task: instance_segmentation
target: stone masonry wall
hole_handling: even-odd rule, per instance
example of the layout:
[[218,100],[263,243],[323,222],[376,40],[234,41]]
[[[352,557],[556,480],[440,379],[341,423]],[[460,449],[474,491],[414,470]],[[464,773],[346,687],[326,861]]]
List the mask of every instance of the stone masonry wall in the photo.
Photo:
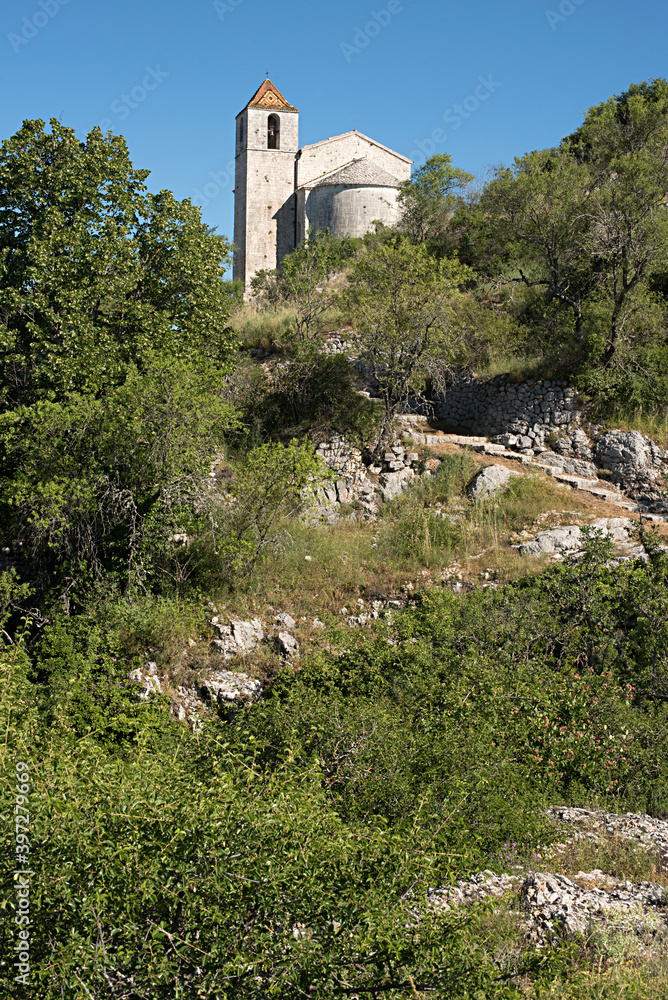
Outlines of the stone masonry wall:
[[435,416],[449,430],[492,437],[508,433],[528,437],[532,444],[542,444],[549,433],[579,424],[584,417],[583,406],[575,390],[564,382],[549,380],[529,380],[520,384],[514,383],[508,375],[502,375],[490,379],[464,378],[447,389],[445,396],[434,401]]
[[309,192],[305,207],[305,232],[312,228],[319,231],[329,229],[332,235],[338,237],[349,235],[355,237],[361,236],[369,231],[374,220],[380,220],[392,226],[399,221],[401,213],[397,201],[397,189],[382,187],[351,187],[340,185],[334,186],[317,187]]
[[267,149],[267,140],[269,111],[261,109],[247,109],[238,117],[235,178],[235,210],[234,241],[237,248],[234,259],[234,277],[248,283],[253,274],[260,269],[274,269],[295,246],[295,200],[294,195],[295,161],[298,145],[298,114],[294,112],[281,112],[276,115],[280,120],[280,149]]

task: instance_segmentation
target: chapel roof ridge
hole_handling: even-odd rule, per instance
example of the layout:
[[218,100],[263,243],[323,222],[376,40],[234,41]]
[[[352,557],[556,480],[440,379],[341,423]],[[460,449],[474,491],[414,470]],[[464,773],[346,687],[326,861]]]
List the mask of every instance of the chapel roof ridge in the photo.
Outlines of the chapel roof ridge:
[[409,158],[372,138],[358,130],[354,129],[316,142],[304,145],[301,149],[303,150],[312,148],[352,135],[357,135],[371,143],[373,145],[389,152],[408,163],[415,162]]
[[310,189],[316,187],[348,185],[395,188],[399,183],[399,179],[371,161],[366,155],[355,157],[346,163],[327,172],[312,180],[300,185],[300,189]]

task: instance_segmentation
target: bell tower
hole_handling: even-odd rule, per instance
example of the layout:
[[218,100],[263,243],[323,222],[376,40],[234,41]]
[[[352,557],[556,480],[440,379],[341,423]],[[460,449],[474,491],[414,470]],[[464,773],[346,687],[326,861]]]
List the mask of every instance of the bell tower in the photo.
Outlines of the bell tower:
[[295,246],[295,166],[298,149],[298,110],[288,102],[268,78],[236,118],[236,145],[234,241],[237,250],[234,256],[234,277],[242,280],[246,290],[254,273],[262,269],[274,269]]

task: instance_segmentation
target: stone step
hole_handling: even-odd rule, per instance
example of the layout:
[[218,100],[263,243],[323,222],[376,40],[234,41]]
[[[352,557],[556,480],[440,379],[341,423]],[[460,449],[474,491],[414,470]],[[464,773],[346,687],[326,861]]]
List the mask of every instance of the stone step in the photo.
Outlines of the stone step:
[[[590,479],[571,475],[557,471],[557,467],[549,466],[543,466],[544,471],[553,478],[570,486],[573,488],[587,491],[591,489],[599,488],[601,484],[598,479]],[[620,498],[620,494],[614,493],[616,497]]]
[[627,499],[620,493],[601,485],[601,481],[597,479],[590,479],[569,475],[551,470],[555,467],[543,467],[555,480],[574,489],[588,493],[599,498],[613,503],[623,509],[634,512],[638,511],[638,506]]
[[471,444],[470,447],[477,452],[490,455],[501,456],[506,453],[506,449],[504,445],[497,444],[493,444],[487,441],[483,441],[482,443]]
[[[490,444],[487,438],[478,436],[471,436],[443,433],[442,438],[445,442],[470,447],[474,449],[480,445]],[[499,446],[490,446],[493,447],[501,447]]]
[[[452,434],[432,430],[430,433],[424,433],[408,428],[406,432],[411,439],[417,443],[429,445],[455,444],[476,449],[488,443],[488,439],[483,437],[468,436]],[[502,447],[500,446],[490,446],[491,447]]]

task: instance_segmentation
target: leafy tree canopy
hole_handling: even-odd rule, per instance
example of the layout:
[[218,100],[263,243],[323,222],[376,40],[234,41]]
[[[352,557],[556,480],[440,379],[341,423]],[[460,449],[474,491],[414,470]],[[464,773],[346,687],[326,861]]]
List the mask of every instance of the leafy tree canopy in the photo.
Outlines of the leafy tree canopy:
[[231,246],[202,223],[198,208],[166,191],[151,195],[144,184],[149,172],[133,168],[124,139],[93,129],[84,142],[54,119],[49,133],[41,121],[29,121],[0,148],[0,461],[5,481],[0,497],[5,544],[21,543],[35,565],[48,571],[58,568],[65,594],[106,573],[140,585],[165,552],[172,534],[187,533],[201,517],[211,519],[213,502],[208,475],[210,461],[233,419],[233,408],[222,399],[223,377],[229,369],[236,338],[226,323],[234,298],[223,276]]
[[179,203],[169,191],[149,194],[144,184],[149,172],[132,167],[124,139],[93,129],[82,143],[72,130],[52,119],[49,134],[42,121],[28,121],[0,149],[0,399],[5,408],[46,399],[61,400],[70,392],[100,392],[122,382],[131,365],[145,371],[156,351],[221,364],[233,343],[226,323],[230,298],[222,279],[222,268],[229,261],[230,245],[201,222],[199,210],[187,200]]
[[378,452],[387,444],[393,417],[401,404],[422,392],[434,361],[450,359],[457,354],[458,344],[454,320],[454,307],[460,297],[460,288],[472,278],[472,271],[455,260],[437,259],[429,254],[425,244],[414,244],[400,237],[392,243],[381,243],[371,246],[357,258],[349,274],[344,299],[355,327],[350,335],[359,361],[376,385],[384,405],[384,416],[377,445]]
[[446,234],[447,224],[460,196],[473,178],[471,174],[453,166],[451,156],[446,153],[433,155],[414,172],[410,180],[402,182],[399,186],[399,203],[403,211],[401,229],[416,241],[424,240],[437,245],[443,244]]

